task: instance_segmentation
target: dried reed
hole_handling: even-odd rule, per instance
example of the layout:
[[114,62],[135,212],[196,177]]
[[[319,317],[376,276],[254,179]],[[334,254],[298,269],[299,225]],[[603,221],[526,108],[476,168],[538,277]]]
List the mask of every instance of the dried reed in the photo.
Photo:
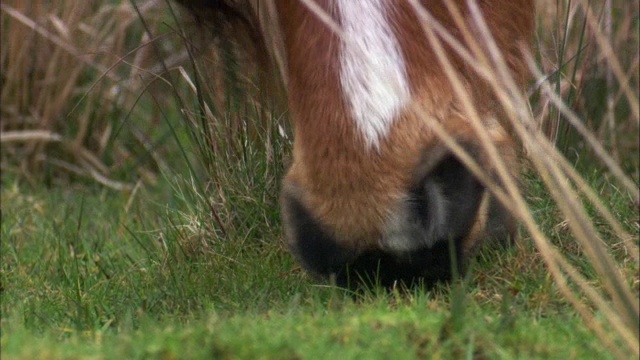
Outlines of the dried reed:
[[[142,107],[134,105],[157,78],[159,58],[150,55],[146,46],[150,42],[140,25],[138,16],[128,2],[38,1],[9,0],[0,5],[2,24],[1,71],[2,75],[1,116],[2,169],[34,181],[49,173],[56,177],[72,174],[90,178],[115,189],[130,189],[133,181],[140,176],[153,182],[155,169],[163,161],[153,143],[156,119],[148,115]],[[160,26],[164,10],[156,1],[143,1],[139,6],[146,17],[156,19],[155,26]],[[148,154],[152,161],[142,159]],[[131,123],[130,118],[135,118],[138,123]],[[122,127],[131,131],[121,131]]]

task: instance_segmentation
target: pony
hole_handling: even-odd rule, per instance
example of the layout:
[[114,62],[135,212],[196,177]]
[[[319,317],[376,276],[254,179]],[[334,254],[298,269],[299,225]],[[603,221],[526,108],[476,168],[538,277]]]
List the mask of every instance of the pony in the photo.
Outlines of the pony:
[[[517,237],[516,222],[482,182],[434,131],[434,123],[442,127],[457,144],[494,179],[494,166],[483,149],[446,71],[453,71],[463,82],[466,100],[472,103],[491,139],[514,179],[518,177],[518,156],[515,143],[488,82],[449,44],[440,45],[448,59],[445,64],[437,53],[436,44],[427,35],[419,10],[465,48],[489,48],[480,30],[485,25],[513,80],[522,89],[529,77],[524,55],[532,37],[534,22],[534,0],[257,0],[233,1],[213,0],[185,1],[180,2],[201,20],[248,28],[264,49],[279,43],[283,51],[271,57],[279,64],[286,83],[288,106],[294,129],[293,160],[282,182],[281,210],[285,236],[289,249],[308,272],[347,288],[378,285],[388,288],[398,285],[431,284],[452,279],[453,274],[465,271],[466,265],[486,238],[506,244]],[[265,22],[270,22],[271,35],[265,35]],[[478,11],[484,23],[478,24]]]

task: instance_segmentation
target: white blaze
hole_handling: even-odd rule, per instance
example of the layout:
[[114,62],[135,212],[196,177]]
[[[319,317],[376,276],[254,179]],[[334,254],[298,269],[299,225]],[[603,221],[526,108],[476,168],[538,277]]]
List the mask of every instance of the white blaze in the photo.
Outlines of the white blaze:
[[[409,100],[410,92],[406,75],[405,64],[400,47],[386,15],[388,5],[386,0],[339,0],[337,3],[341,20],[343,35],[340,57],[340,78],[342,90],[353,117],[368,146],[377,148],[380,142],[387,134],[394,119]],[[393,4],[394,0],[388,3]]]

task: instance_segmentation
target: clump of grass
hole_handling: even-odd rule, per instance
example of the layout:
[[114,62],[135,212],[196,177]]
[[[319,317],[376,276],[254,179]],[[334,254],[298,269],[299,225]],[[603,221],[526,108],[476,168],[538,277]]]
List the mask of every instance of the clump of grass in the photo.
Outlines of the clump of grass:
[[[193,37],[194,29],[203,24],[175,25],[190,55],[184,67],[179,69],[179,76],[173,78],[171,91],[181,108],[181,120],[186,127],[170,128],[189,171],[176,176],[173,170],[165,172],[189,210],[177,216],[194,232],[185,231],[181,239],[182,246],[192,252],[210,253],[212,243],[242,237],[235,241],[273,244],[273,237],[279,237],[279,216],[278,207],[279,189],[291,143],[283,102],[280,84],[267,81],[266,73],[273,71],[268,63],[256,64],[256,48],[248,53],[240,49],[245,36],[228,38],[212,37],[205,34]],[[152,38],[157,36],[153,29],[146,28]],[[258,83],[267,87],[258,87]]]

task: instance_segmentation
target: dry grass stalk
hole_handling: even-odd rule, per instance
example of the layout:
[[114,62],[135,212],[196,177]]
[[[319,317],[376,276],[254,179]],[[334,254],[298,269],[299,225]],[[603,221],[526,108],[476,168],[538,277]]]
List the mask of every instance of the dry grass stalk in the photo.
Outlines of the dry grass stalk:
[[[537,0],[539,16],[538,21],[541,30],[537,42],[542,70],[547,76],[541,79],[550,81],[553,89],[579,116],[581,120],[604,146],[613,159],[619,160],[617,151],[627,149],[632,150],[637,149],[637,140],[629,136],[639,131],[637,90],[640,75],[638,63],[640,58],[637,52],[639,38],[636,19],[640,4],[636,1],[623,2],[609,1],[590,4],[585,1],[571,2],[558,2],[547,0]],[[564,115],[545,97],[541,97],[536,106],[536,116],[555,144],[558,136],[566,136],[572,130],[565,122]],[[593,90],[601,91],[599,98],[588,97]],[[606,110],[606,115],[600,115],[593,103]],[[566,141],[558,144],[562,151],[567,151]],[[640,174],[634,173],[636,180]],[[630,109],[621,112],[626,106]]]
[[[158,57],[148,55],[145,47],[149,40],[140,28],[138,16],[129,3],[98,3],[79,1],[24,1],[13,0],[2,2],[0,7],[3,27],[2,35],[1,66],[3,77],[1,97],[3,168],[8,169],[14,164],[20,164],[20,175],[39,179],[43,168],[50,166],[66,172],[54,164],[71,163],[85,175],[109,186],[119,189],[131,187],[109,180],[128,163],[135,162],[138,156],[120,138],[129,135],[143,148],[149,148],[150,127],[138,123],[144,130],[119,136],[118,129],[125,120],[122,114],[142,115],[134,105],[149,83],[157,79],[141,69],[149,67],[158,69]],[[141,2],[140,7],[146,16],[159,19],[163,9],[153,0]],[[46,137],[32,135],[47,133],[56,134],[54,143]],[[140,165],[138,176],[153,174]],[[126,57],[133,53],[133,61],[129,63]],[[131,41],[140,41],[132,49]],[[149,116],[137,116],[143,120]]]
[[[526,99],[519,99],[513,95],[519,93],[507,77],[506,66],[497,51],[489,51],[490,62],[476,50],[473,64],[481,74],[493,73],[488,79],[507,113],[513,127],[523,144],[529,151],[528,155],[564,214],[569,220],[569,225],[575,237],[587,251],[588,256],[604,283],[607,295],[613,299],[613,307],[609,306],[606,300],[555,250],[548,239],[542,235],[530,214],[522,196],[512,185],[508,176],[502,176],[507,172],[497,167],[509,195],[509,202],[516,204],[515,212],[525,225],[547,263],[556,281],[565,295],[586,319],[590,325],[621,358],[625,356],[616,346],[590,312],[585,310],[582,304],[566,284],[570,277],[580,286],[583,292],[604,315],[608,322],[616,331],[634,354],[638,355],[638,302],[637,298],[620,275],[621,271],[608,253],[585,211],[583,205],[577,201],[578,196],[566,180],[565,167],[558,166],[556,162],[548,160],[559,158],[558,154],[546,138],[536,131],[536,127],[526,125],[534,122],[528,113],[521,110],[527,109]],[[465,109],[489,154],[493,145],[488,142],[480,121],[465,93],[460,80],[443,52],[439,52],[440,59],[463,103],[467,104]],[[611,167],[618,180],[625,185],[634,198],[638,199],[637,186],[612,162]],[[436,49],[439,42],[433,31],[434,20],[419,8],[415,0],[416,11],[421,12],[427,34]],[[638,253],[637,245],[632,243],[625,231],[618,235],[629,247],[631,253]],[[492,49],[492,38],[486,30],[482,35],[487,48]],[[486,29],[480,16],[476,16],[475,21],[479,29]],[[605,151],[596,153],[607,163],[611,163]],[[474,2],[469,2],[472,13],[479,15],[479,11],[474,9]],[[613,219],[610,213],[600,206],[608,219]],[[621,229],[617,222],[613,221],[611,226]],[[503,163],[499,158],[493,157],[497,164]],[[588,137],[592,135],[585,131],[583,136]],[[463,27],[464,23],[459,21],[458,26]],[[597,148],[597,142],[593,142],[593,146]],[[574,172],[569,177],[576,177]]]

